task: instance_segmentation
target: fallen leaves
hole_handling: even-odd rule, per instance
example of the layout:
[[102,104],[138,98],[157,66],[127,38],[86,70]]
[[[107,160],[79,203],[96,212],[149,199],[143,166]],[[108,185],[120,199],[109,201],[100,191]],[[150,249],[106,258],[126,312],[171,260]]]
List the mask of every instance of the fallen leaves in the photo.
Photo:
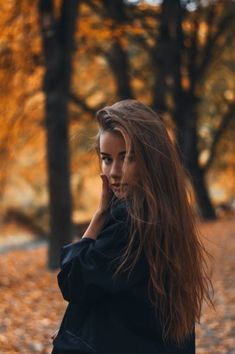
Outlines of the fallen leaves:
[[[42,247],[37,249],[12,251],[0,256],[0,294],[1,298],[0,307],[0,354],[7,354],[20,353],[29,354],[36,353],[49,354],[52,349],[50,336],[59,325],[67,303],[63,300],[57,285],[57,271],[49,272],[46,268],[47,249]],[[204,305],[201,324],[196,327],[197,354],[221,354],[234,353],[235,343],[235,288],[234,276],[235,266],[234,262],[235,246],[234,239],[235,221],[231,219],[203,224],[200,228],[207,237],[206,246],[214,256],[213,264],[213,283],[215,290],[215,310]]]
[[58,289],[57,284],[56,272],[49,272],[46,268],[46,251],[45,247],[27,251],[14,251],[0,256],[0,288],[1,294],[0,315],[1,319],[0,332],[0,353],[50,353],[51,349],[51,343],[50,336],[58,325],[65,309],[66,304],[63,300]]

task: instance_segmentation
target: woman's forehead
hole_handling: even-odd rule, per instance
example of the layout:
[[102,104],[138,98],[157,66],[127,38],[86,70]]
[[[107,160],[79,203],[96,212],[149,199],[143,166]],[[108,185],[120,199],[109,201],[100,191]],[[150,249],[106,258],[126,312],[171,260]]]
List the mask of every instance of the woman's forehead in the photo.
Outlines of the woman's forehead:
[[105,147],[111,148],[115,146],[125,147],[126,146],[124,138],[120,132],[115,132],[115,133],[107,131],[104,131],[100,136],[100,148]]
[[108,152],[107,150],[111,151],[115,151],[118,150],[122,152],[130,151],[129,150],[130,146],[129,144],[130,138],[129,140],[127,136],[124,137],[120,131],[110,132],[112,131],[105,131],[101,133],[100,138],[100,152]]

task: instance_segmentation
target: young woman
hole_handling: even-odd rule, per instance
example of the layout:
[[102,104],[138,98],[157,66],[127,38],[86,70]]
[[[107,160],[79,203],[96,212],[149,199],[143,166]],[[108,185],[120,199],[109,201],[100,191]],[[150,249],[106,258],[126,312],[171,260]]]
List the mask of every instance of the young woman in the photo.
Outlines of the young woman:
[[101,163],[102,192],[100,203],[87,230],[79,242],[63,246],[61,260],[61,270],[58,276],[58,283],[64,298],[69,303],[57,336],[53,340],[53,354],[86,353],[109,354],[195,354],[195,322],[199,321],[203,299],[210,302],[210,281],[207,275],[205,256],[206,252],[199,238],[195,223],[195,217],[187,197],[185,172],[180,162],[175,148],[162,121],[157,114],[148,107],[135,100],[123,100],[100,110],[97,114],[99,129],[96,141],[96,149]]

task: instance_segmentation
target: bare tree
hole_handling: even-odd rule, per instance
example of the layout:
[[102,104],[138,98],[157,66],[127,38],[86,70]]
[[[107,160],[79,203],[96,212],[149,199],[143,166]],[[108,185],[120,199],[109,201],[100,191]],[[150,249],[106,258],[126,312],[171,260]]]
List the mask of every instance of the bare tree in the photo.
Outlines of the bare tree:
[[45,76],[44,81],[45,103],[45,123],[47,134],[47,158],[49,179],[50,225],[51,234],[50,237],[48,266],[52,269],[58,267],[59,263],[61,247],[72,240],[71,213],[71,198],[70,189],[69,166],[68,127],[68,105],[70,94],[71,60],[72,56],[75,27],[79,2],[78,0],[63,0],[61,3],[58,16],[56,18],[54,5],[52,0],[40,0],[39,3],[40,22],[45,60]]
[[[200,97],[198,94],[199,88],[205,78],[213,60],[219,56],[227,42],[231,41],[235,20],[235,9],[232,3],[229,11],[218,9],[222,5],[218,2],[214,2],[205,9],[199,7],[193,18],[190,33],[186,33],[183,29],[183,21],[185,20],[186,12],[180,0],[176,1],[164,0],[162,5],[161,12],[160,34],[156,44],[153,59],[156,65],[155,88],[153,99],[153,108],[160,107],[162,110],[168,108],[166,98],[170,94],[172,98],[173,105],[170,109],[177,128],[176,134],[179,148],[183,162],[191,175],[199,208],[203,217],[209,219],[215,218],[215,212],[208,193],[208,188],[206,184],[205,174],[209,165],[205,169],[199,164],[198,129],[199,114],[198,109],[200,101]],[[207,36],[203,47],[199,42],[198,34],[200,21],[203,17],[207,26]],[[224,128],[233,115],[233,109],[229,109],[220,126]],[[220,135],[219,131],[214,137],[215,141],[211,144],[211,158],[213,155],[214,147]],[[187,73],[188,87],[186,88],[182,86],[183,76],[182,72]]]
[[114,34],[112,39],[112,43],[110,52],[106,52],[105,55],[107,58],[112,71],[116,82],[117,92],[117,96],[121,99],[133,98],[130,80],[130,67],[128,55],[126,49],[124,49],[122,45],[120,36],[115,35],[115,29],[125,24],[127,19],[125,12],[125,5],[123,1],[117,0],[110,1],[108,0],[102,0],[103,5],[104,9],[104,16],[110,18],[112,22],[111,29]]

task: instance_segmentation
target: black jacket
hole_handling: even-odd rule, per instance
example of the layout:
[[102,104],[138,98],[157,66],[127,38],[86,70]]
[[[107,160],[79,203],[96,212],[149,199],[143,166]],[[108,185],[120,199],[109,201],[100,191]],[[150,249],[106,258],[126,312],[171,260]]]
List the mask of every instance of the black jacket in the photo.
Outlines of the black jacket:
[[108,216],[101,232],[96,240],[89,238],[83,238],[75,243],[67,245],[62,248],[61,265],[61,270],[58,275],[58,283],[64,298],[69,302],[58,335],[53,343],[55,348],[60,349],[59,353],[64,353],[68,350],[74,350],[74,353],[123,354],[195,354],[195,333],[187,339],[181,347],[164,343],[162,339],[162,331],[160,323],[154,314],[154,310],[148,299],[147,287],[148,277],[148,265],[143,253],[128,278],[129,271],[120,274],[113,280],[112,275],[117,261],[116,257],[121,255],[127,241],[129,226],[128,214],[125,202],[117,202],[116,206]]

